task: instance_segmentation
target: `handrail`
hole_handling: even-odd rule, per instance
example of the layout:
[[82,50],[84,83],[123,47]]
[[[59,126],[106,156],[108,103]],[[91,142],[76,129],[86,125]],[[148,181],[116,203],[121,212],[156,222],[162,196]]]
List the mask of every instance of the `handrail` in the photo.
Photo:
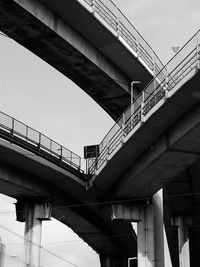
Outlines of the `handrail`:
[[119,39],[120,40],[122,39],[134,52],[137,58],[141,59],[143,61],[143,65],[147,67],[151,71],[153,75],[157,75],[163,68],[163,64],[155,52],[131,23],[117,6],[110,0],[76,0],[83,3],[83,1],[92,9],[93,15],[97,14],[101,19],[109,25]]
[[54,141],[45,135],[30,127],[18,120],[10,116],[3,112],[0,112],[0,137],[8,140],[34,153],[38,154],[47,158],[51,161],[60,163],[63,167],[65,164],[67,168],[69,167],[75,169],[81,172],[81,157],[73,152]]
[[[195,34],[190,39],[178,52],[151,81],[144,89],[140,95],[136,98],[132,105],[129,106],[105,136],[99,145],[99,154],[98,158],[90,158],[87,171],[92,177],[99,169],[103,168],[112,156],[118,151],[125,141],[125,139],[130,133],[133,134],[145,121],[151,110],[153,114],[157,109],[153,108],[162,100],[164,102],[158,105],[164,105],[165,100],[169,98],[169,93],[174,89],[178,89],[195,74],[196,69],[200,69],[200,30]],[[165,74],[163,78],[161,79],[160,73]]]

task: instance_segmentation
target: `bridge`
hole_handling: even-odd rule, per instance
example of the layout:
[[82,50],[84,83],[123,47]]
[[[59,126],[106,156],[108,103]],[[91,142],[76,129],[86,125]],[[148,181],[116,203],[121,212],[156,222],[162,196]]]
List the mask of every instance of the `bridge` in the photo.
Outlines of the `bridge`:
[[1,0],[0,3],[1,10],[0,23],[0,30],[37,55],[76,83],[111,115],[116,120],[130,103],[130,85],[131,81],[139,79],[142,83],[138,85],[136,93],[139,93],[152,78],[163,66],[154,51],[120,11],[111,1],[74,1],[74,0],[44,1],[29,0],[25,1]]
[[[38,266],[39,255],[38,248],[32,245],[41,241],[38,229],[31,238],[30,233],[38,223],[41,230],[41,220],[48,220],[51,215],[69,226],[82,238],[99,253],[102,266],[127,266],[127,258],[137,257],[139,266],[164,266],[163,256],[164,254],[162,230],[164,220],[173,266],[193,266],[197,262],[199,242],[199,233],[198,228],[187,229],[192,225],[198,225],[199,218],[198,177],[199,144],[198,140],[199,114],[199,94],[198,90],[199,74],[199,32],[194,36],[187,43],[166,66],[162,65],[153,51],[113,4],[109,8],[100,1],[60,1],[56,7],[54,1],[1,1],[0,28],[4,32],[45,60],[74,81],[110,114],[117,121],[98,147],[99,154],[87,158],[88,168],[86,172],[81,171],[80,157],[37,131],[4,113],[0,113],[1,161],[1,193],[17,198],[16,211],[18,221],[26,221],[26,232],[25,239],[30,240],[34,243],[27,242],[27,263]],[[156,205],[163,205],[154,193],[163,188],[163,197],[164,219],[162,216],[162,207],[156,212]],[[86,32],[85,24],[77,25],[73,12],[77,12],[85,23],[91,26]],[[131,221],[136,221],[138,225],[137,237],[131,226]],[[98,30],[103,40],[92,38],[92,32]],[[157,226],[154,230],[153,215],[162,219],[156,221]],[[140,83],[131,88],[130,83],[135,80],[140,80]],[[180,195],[180,201],[173,200],[173,196]],[[127,58],[129,64],[124,64],[122,58]],[[101,62],[95,62],[98,53]],[[130,93],[135,100],[128,108],[132,100]],[[31,246],[32,252],[28,252]]]

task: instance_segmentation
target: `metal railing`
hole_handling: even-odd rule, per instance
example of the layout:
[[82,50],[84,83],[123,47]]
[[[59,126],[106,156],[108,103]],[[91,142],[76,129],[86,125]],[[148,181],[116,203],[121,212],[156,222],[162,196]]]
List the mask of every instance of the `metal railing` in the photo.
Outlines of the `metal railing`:
[[[121,147],[125,141],[126,136],[131,132],[130,136],[144,123],[148,116],[151,116],[157,109],[160,105],[164,104],[165,100],[169,98],[169,94],[174,92],[177,90],[196,73],[196,70],[200,68],[200,31],[198,31],[178,52],[166,65],[161,72],[165,76],[161,79],[160,73],[148,84],[141,94],[137,97],[133,103],[122,115],[110,130],[99,145],[99,158],[90,158],[89,167],[87,171],[90,175],[95,175],[96,171],[103,167],[109,160]],[[155,106],[159,103],[159,106]]]
[[119,39],[122,38],[129,47],[134,51],[136,56],[143,61],[143,64],[147,66],[148,69],[150,69],[153,75],[157,75],[163,67],[162,63],[154,51],[141,35],[130,22],[115,4],[110,0],[81,0],[83,1],[92,8],[93,14],[98,16],[111,27],[112,31],[114,31]]
[[75,169],[80,171],[81,163],[81,157],[49,138],[45,135],[39,132],[23,123],[16,119],[0,111],[0,137],[8,140],[34,153],[44,156],[46,155],[50,161],[56,161],[71,167]]

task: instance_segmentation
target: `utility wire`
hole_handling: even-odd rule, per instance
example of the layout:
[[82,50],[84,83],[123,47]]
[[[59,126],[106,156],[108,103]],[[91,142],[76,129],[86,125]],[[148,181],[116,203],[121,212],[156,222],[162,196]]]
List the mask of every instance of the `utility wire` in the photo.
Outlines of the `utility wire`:
[[56,254],[52,252],[37,244],[33,242],[28,239],[26,239],[22,236],[8,228],[1,224],[0,223],[0,228],[1,228],[14,235],[21,239],[30,243],[30,242],[34,245],[38,247],[49,254],[56,257],[57,258],[73,266],[78,267],[79,267],[79,266],[71,262]]
[[[108,201],[96,202],[88,202],[79,204],[63,205],[61,206],[53,205],[52,208],[64,208],[62,209],[69,208],[75,208],[92,206],[96,206],[110,204],[117,204],[128,203],[132,203],[140,201],[147,201],[154,197],[142,197],[140,198],[125,199]],[[164,201],[168,199],[178,198],[183,197],[200,196],[200,192],[197,192],[193,193],[177,194],[165,196]],[[15,211],[2,211],[1,213],[0,211],[0,215],[15,213],[17,212]],[[24,210],[20,210],[16,213],[24,212]]]

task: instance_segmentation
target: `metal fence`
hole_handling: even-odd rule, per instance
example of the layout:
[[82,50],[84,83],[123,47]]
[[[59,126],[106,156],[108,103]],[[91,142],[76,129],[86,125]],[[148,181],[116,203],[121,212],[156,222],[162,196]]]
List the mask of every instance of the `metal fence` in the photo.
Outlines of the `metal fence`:
[[123,39],[128,45],[136,54],[138,58],[142,59],[142,60],[155,76],[164,68],[162,63],[154,51],[141,35],[130,22],[115,4],[110,0],[81,0],[83,1],[92,8],[92,12],[98,16],[111,27],[111,29],[115,32],[118,37]]
[[39,152],[40,151],[49,155],[49,159],[57,159],[63,163],[65,163],[70,166],[80,171],[81,163],[81,157],[59,144],[36,130],[2,112],[0,112],[0,137],[6,137],[14,143],[16,140],[18,145],[20,143],[27,149],[31,148],[31,151]]
[[104,138],[99,146],[99,157],[90,159],[90,167],[87,171],[89,174],[94,175],[96,171],[106,164],[108,161],[118,150],[122,146],[127,135],[132,131],[132,133],[136,131],[136,127],[140,127],[151,111],[156,113],[156,104],[162,100],[166,100],[172,90],[177,90],[196,73],[196,70],[200,68],[200,31],[198,31],[178,52],[166,65],[156,77],[150,82],[139,96],[135,100],[131,106],[126,110]]

